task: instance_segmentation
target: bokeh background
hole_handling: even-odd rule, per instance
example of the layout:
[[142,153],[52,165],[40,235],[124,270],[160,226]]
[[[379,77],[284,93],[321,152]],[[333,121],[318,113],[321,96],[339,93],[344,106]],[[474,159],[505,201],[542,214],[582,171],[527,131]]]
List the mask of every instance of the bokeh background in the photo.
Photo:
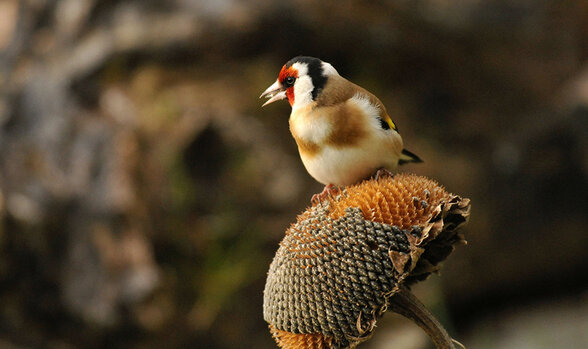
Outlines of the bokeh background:
[[[262,109],[258,95],[274,81],[281,66],[294,55],[312,55],[332,63],[342,75],[374,92],[385,104],[402,133],[407,148],[422,156],[426,163],[401,168],[436,179],[450,191],[472,199],[471,223],[464,229],[469,245],[459,248],[446,262],[441,276],[434,276],[414,288],[418,296],[436,313],[454,336],[470,348],[585,348],[588,338],[588,9],[587,1],[451,1],[435,0],[399,1],[141,0],[0,0],[0,348],[275,348],[262,316],[262,293],[267,269],[284,231],[322,187],[305,172],[288,129],[289,106],[284,101]],[[420,328],[394,314],[385,314],[372,338],[362,348],[431,348],[431,344]]]

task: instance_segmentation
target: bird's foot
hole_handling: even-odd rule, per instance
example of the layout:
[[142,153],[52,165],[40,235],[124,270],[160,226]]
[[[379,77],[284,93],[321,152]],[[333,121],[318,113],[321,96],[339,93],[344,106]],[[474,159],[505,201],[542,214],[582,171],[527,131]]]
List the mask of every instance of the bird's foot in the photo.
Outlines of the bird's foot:
[[314,194],[311,199],[311,202],[313,206],[320,203],[330,197],[334,197],[340,192],[340,188],[332,184],[327,184],[324,188],[322,192],[317,194]]
[[376,181],[384,177],[393,177],[394,175],[392,172],[387,169],[383,168],[379,168],[381,169],[378,169],[373,177]]

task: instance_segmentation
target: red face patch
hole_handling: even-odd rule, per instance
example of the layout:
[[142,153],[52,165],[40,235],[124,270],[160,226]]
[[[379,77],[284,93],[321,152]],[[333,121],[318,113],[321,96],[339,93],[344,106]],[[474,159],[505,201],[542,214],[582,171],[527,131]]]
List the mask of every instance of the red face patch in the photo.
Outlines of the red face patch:
[[[286,78],[291,77],[298,78],[298,71],[291,66],[289,67],[284,66],[280,72],[278,78],[279,81],[284,87]],[[291,106],[294,104],[295,97],[294,94],[294,90],[293,86],[286,88],[286,94],[288,98],[288,100]]]

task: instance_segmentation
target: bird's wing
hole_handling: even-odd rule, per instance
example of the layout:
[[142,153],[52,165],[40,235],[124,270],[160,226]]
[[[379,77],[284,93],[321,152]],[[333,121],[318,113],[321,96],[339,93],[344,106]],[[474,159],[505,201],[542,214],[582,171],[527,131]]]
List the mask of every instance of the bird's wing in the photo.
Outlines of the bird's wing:
[[388,114],[382,102],[374,95],[365,89],[351,82],[340,76],[330,76],[322,92],[317,100],[317,106],[332,106],[344,103],[351,98],[358,96],[365,98],[378,110],[378,115],[382,129],[398,131],[397,127]]
[[374,95],[368,91],[360,87],[361,93],[366,95],[366,97],[370,100],[371,104],[375,106],[379,111],[378,115],[382,128],[386,130],[390,129],[398,132],[397,126],[392,120],[388,114],[385,107],[381,101]]

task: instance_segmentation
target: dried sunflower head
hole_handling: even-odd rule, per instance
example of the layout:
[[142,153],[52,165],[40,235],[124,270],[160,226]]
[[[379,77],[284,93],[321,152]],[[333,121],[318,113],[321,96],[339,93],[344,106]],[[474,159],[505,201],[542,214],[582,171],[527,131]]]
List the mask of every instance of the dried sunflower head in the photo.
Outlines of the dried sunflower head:
[[[341,348],[352,347],[372,335],[377,320],[390,306],[397,312],[399,302],[391,303],[405,293],[407,285],[424,279],[439,268],[439,264],[453,251],[454,244],[465,241],[456,229],[468,220],[469,212],[469,201],[447,192],[434,181],[420,176],[399,174],[394,176],[370,180],[345,188],[339,196],[307,209],[287,231],[270,267],[264,293],[264,318],[270,325],[270,329],[279,346],[286,348]],[[414,319],[411,312],[400,309],[400,313]]]

